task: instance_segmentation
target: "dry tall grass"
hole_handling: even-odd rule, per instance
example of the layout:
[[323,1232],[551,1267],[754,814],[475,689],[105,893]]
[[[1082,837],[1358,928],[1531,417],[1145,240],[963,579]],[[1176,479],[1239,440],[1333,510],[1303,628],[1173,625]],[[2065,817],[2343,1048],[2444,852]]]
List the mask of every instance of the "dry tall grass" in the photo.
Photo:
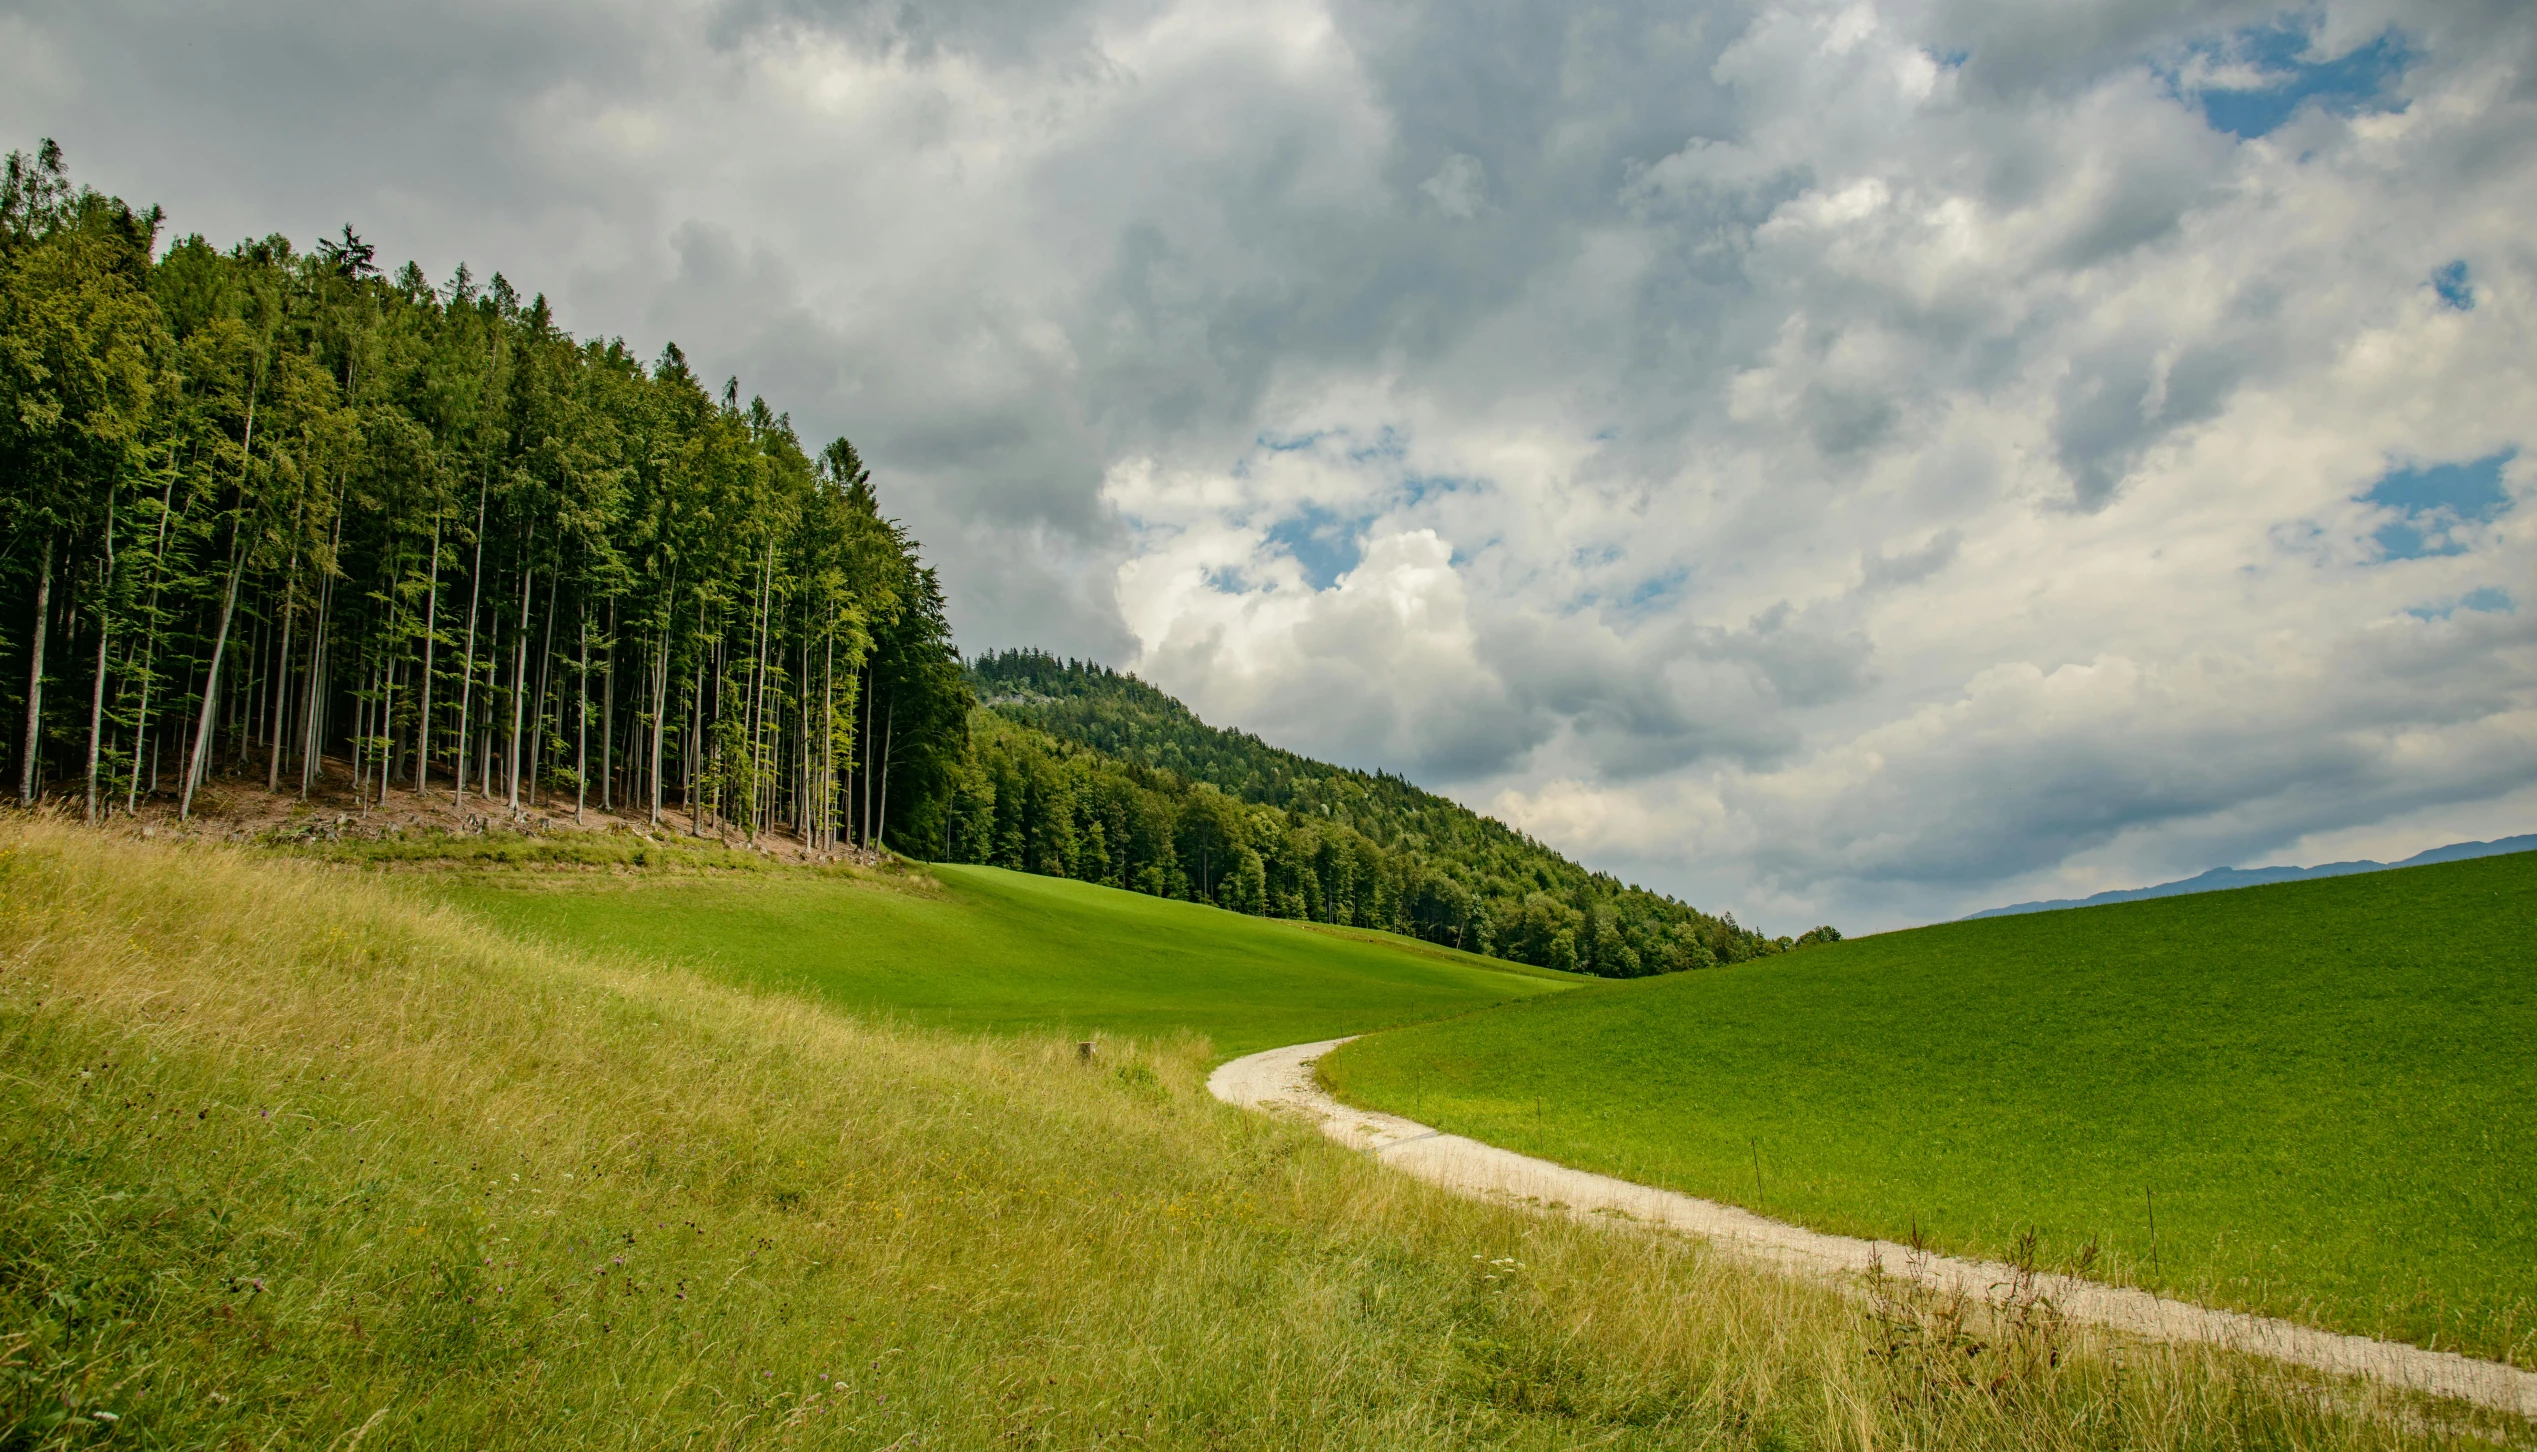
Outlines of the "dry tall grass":
[[1756,1274],[1660,1236],[1547,1222],[1451,1199],[1289,1128],[1214,1104],[1203,1092],[1204,1045],[1111,1045],[1089,1070],[1058,1042],[965,1039],[867,1026],[815,1005],[645,968],[519,948],[370,875],[232,850],[117,842],[26,820],[0,831],[0,1448],[111,1444],[260,1447],[840,1446],[2282,1448],[2411,1445],[2439,1440],[2354,1388],[2332,1394],[2213,1353],[2099,1345],[2066,1333],[1937,1334],[1905,1306]]

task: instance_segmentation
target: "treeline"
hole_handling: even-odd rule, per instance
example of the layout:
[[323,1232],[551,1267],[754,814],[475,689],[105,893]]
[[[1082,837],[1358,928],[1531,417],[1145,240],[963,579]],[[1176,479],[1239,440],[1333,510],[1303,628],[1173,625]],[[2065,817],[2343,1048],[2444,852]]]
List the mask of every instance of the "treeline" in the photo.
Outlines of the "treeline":
[[22,803],[51,791],[93,818],[160,798],[182,815],[220,774],[306,795],[322,781],[373,802],[395,791],[447,793],[456,804],[691,813],[690,830],[792,834],[815,846],[939,838],[971,708],[933,572],[878,507],[869,475],[845,439],[808,454],[785,417],[731,383],[709,392],[673,345],[647,366],[618,341],[577,341],[499,274],[480,286],[465,267],[437,288],[411,263],[385,277],[353,229],[307,253],[278,236],[219,250],[193,235],[157,252],[161,215],[72,184],[51,142],[8,158],[0,205],[0,509],[7,511],[0,644],[13,653],[11,781]]
[[1257,914],[1381,928],[1511,960],[1611,977],[1634,977],[1737,962],[1840,936],[1827,926],[1797,939],[1771,937],[1579,865],[1513,829],[1389,774],[1350,771],[1265,745],[1254,736],[1208,727],[1179,702],[1137,679],[1098,666],[1027,650],[982,655],[968,667],[979,700],[940,850],[950,858],[1080,879]]

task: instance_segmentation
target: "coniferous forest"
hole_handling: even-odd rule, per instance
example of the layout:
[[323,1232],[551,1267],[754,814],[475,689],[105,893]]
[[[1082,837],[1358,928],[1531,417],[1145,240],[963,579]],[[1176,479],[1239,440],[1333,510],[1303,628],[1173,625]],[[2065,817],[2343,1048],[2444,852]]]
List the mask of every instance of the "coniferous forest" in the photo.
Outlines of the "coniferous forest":
[[931,841],[962,748],[968,704],[935,579],[905,534],[881,516],[868,473],[845,439],[808,453],[782,413],[699,381],[674,345],[647,365],[618,342],[577,341],[502,276],[432,283],[412,264],[385,276],[353,229],[307,253],[278,236],[221,250],[192,235],[158,250],[161,215],[71,184],[57,146],[9,155],[0,207],[0,493],[9,539],[0,635],[13,661],[10,784],[21,803],[47,794],[91,818],[158,800],[186,816],[215,776],[306,794],[329,772],[365,802],[392,792],[448,792],[455,803],[611,809],[658,821],[671,803],[691,812],[690,830],[785,831],[816,847],[873,841],[876,823]]
[[52,801],[90,820],[157,809],[189,818],[216,782],[375,804],[434,795],[494,817],[597,812],[687,831],[998,865],[1259,914],[1382,929],[1541,966],[1626,978],[1744,960],[1838,934],[1776,939],[1579,866],[1532,839],[1391,775],[1338,769],[1211,727],[1136,678],[1026,650],[960,662],[935,573],[880,507],[869,472],[844,438],[807,451],[784,413],[698,379],[674,344],[647,364],[618,341],[577,341],[502,275],[431,282],[411,263],[388,275],[352,228],[306,252],[278,236],[221,249],[194,235],[160,246],[161,215],[71,183],[57,147],[9,155],[0,203],[0,506],[7,508],[0,646],[9,652],[7,771],[19,802]]

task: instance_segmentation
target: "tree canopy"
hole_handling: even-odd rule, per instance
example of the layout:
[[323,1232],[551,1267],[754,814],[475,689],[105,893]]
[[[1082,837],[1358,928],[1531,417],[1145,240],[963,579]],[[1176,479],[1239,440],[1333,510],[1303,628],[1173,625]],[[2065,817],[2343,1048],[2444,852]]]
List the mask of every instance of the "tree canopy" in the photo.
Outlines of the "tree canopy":
[[57,146],[8,156],[0,199],[0,643],[27,664],[14,689],[18,797],[67,788],[91,817],[164,797],[182,814],[215,772],[303,793],[326,776],[373,801],[390,791],[443,792],[517,814],[542,804],[689,815],[689,829],[789,833],[814,846],[939,837],[970,708],[935,578],[906,532],[883,515],[869,471],[845,439],[809,453],[785,416],[730,382],[711,390],[673,344],[647,364],[619,341],[578,340],[558,327],[545,298],[462,268],[436,287],[411,262],[390,276],[352,227],[304,252],[279,235],[220,249],[194,235],[157,250],[161,216],[72,183]]
[[1209,727],[1175,699],[1131,675],[1029,649],[981,655],[969,664],[969,680],[983,704],[973,722],[944,847],[950,857],[1216,903],[1239,911],[1390,930],[1515,961],[1612,977],[1633,977],[1736,962],[1840,936],[1826,926],[1797,939],[1772,937],[1575,863],[1523,833],[1385,772],[1352,771],[1271,746],[1252,735]]

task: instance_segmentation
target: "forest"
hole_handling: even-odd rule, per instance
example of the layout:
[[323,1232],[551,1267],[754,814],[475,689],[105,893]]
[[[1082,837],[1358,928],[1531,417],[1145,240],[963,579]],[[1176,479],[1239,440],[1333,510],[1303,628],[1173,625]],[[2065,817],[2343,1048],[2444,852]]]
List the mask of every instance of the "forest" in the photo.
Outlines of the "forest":
[[575,340],[543,297],[461,267],[436,286],[412,262],[387,275],[353,228],[305,252],[278,235],[221,249],[194,235],[161,246],[162,215],[76,185],[50,142],[9,156],[0,186],[0,657],[25,663],[0,688],[15,797],[101,818],[161,811],[186,820],[218,782],[374,804],[439,794],[484,822],[595,812],[701,834],[993,864],[1264,915],[1384,929],[1540,966],[1625,978],[1744,960],[1838,934],[1776,939],[1580,866],[1521,834],[1389,774],[1341,770],[1214,727],[1135,677],[1026,650],[960,660],[935,572],[881,507],[870,472],[845,438],[811,452],[765,400],[703,383],[674,344],[647,364],[619,341]]
[[437,287],[412,263],[387,276],[353,228],[307,252],[278,235],[221,249],[193,235],[159,246],[163,215],[73,184],[55,144],[9,155],[0,192],[0,508],[7,512],[0,645],[18,663],[0,700],[17,724],[5,758],[18,801],[53,800],[91,820],[153,804],[186,818],[215,778],[283,792],[434,793],[496,813],[615,811],[660,824],[674,803],[693,832],[787,833],[817,848],[939,835],[970,708],[937,580],[910,537],[882,515],[868,470],[844,438],[809,453],[784,414],[698,379],[674,344],[647,365],[618,341],[579,341],[558,327],[546,299],[460,268]]
[[1738,962],[1841,936],[1828,926],[1795,938],[1774,938],[1574,863],[1530,837],[1388,773],[1346,770],[1267,745],[1252,735],[1209,727],[1178,701],[1130,675],[1030,649],[979,655],[967,669],[979,701],[938,850],[943,857],[1093,881],[1158,895],[1213,902],[1236,911],[1390,930],[1497,957],[1609,977],[1635,977]]

